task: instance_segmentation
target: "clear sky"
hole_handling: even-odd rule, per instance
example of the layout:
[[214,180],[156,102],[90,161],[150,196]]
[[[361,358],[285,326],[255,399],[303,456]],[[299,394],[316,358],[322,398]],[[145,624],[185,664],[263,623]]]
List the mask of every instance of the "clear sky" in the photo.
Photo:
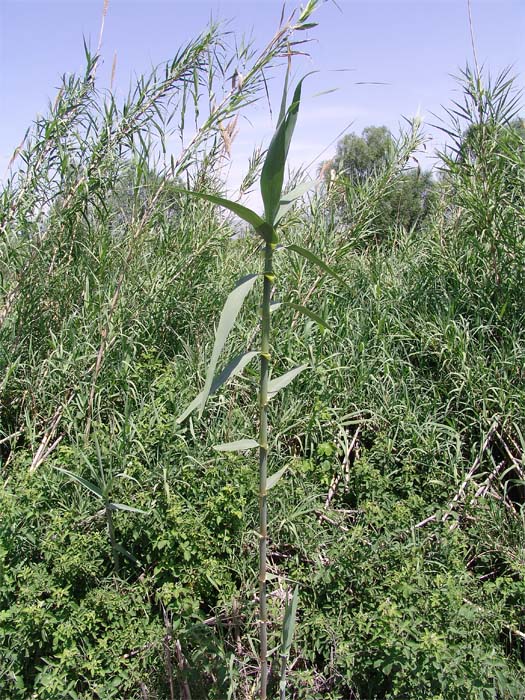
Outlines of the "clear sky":
[[[319,26],[311,32],[310,58],[297,65],[297,72],[315,69],[320,72],[308,80],[291,154],[293,165],[311,162],[353,120],[352,131],[360,132],[365,126],[385,124],[395,132],[403,117],[419,112],[430,123],[457,94],[453,77],[472,57],[466,0],[337,0],[338,6],[328,1],[315,13]],[[12,153],[36,114],[44,112],[49,98],[54,98],[61,74],[84,70],[83,35],[94,49],[97,45],[103,0],[0,0],[0,179]],[[239,33],[252,34],[260,48],[273,35],[281,14],[282,0],[110,0],[102,46],[106,75],[116,51],[117,55],[116,88],[125,94],[132,75],[171,58],[177,48],[204,29],[210,18],[230,20],[229,28]],[[519,87],[525,83],[525,0],[471,0],[478,59],[494,74],[511,64]],[[233,146],[230,182],[237,183],[253,145],[270,137],[272,126],[263,101],[250,115],[251,126],[245,121]],[[313,99],[314,93],[327,88],[338,88],[337,92]],[[357,85],[367,81],[381,81],[388,85]],[[334,152],[334,146],[323,155],[324,159]],[[441,138],[431,131],[436,145]],[[333,72],[342,68],[353,69],[349,72]],[[289,10],[299,3],[287,2]]]

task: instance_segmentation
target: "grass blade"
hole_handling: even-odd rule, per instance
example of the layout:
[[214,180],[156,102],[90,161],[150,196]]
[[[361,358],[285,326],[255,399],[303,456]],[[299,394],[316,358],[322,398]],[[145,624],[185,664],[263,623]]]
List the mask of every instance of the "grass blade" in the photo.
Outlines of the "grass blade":
[[338,273],[337,273],[326,263],[311,251],[295,244],[286,246],[287,249],[295,252],[314,264],[326,273],[334,278],[347,288],[349,286]]
[[132,507],[124,504],[113,502],[108,503],[110,510],[118,510],[136,513],[146,514],[146,512],[138,508]]
[[266,490],[268,491],[274,487],[278,482],[284,474],[288,468],[288,465],[286,465],[268,478],[267,481]]
[[281,198],[275,221],[276,225],[291,208],[297,199],[303,196],[309,190],[316,186],[317,182],[313,180],[299,185]]
[[[255,357],[260,354],[255,351],[251,351],[237,355],[232,359],[224,369],[214,378],[210,389],[209,396],[214,395],[219,388],[233,377],[241,373],[246,365]],[[180,425],[192,412],[198,408],[202,401],[203,395],[201,391],[197,396],[188,406],[182,414],[176,418],[176,423]]]
[[287,305],[296,311],[306,316],[317,323],[323,328],[331,330],[330,325],[320,316],[306,307],[298,304],[288,302]]
[[243,451],[259,447],[259,443],[252,439],[242,439],[237,441],[216,445],[212,448],[221,452],[234,452]]
[[271,141],[262,171],[260,185],[265,211],[265,220],[273,226],[279,209],[286,161],[291,140],[297,119],[301,96],[302,84],[305,78],[303,77],[299,82],[295,90],[292,102],[286,113],[285,117],[281,120]]
[[91,492],[100,499],[104,500],[104,496],[100,488],[88,480],[60,467],[55,467],[58,471],[64,474],[74,481],[81,485]]
[[268,399],[273,398],[277,393],[279,391],[284,388],[293,381],[293,379],[308,367],[308,365],[303,364],[274,379],[270,380],[268,384]]
[[273,227],[269,224],[255,212],[247,207],[236,202],[215,195],[188,190],[181,188],[173,188],[173,190],[186,195],[212,202],[229,210],[251,225],[255,230],[266,242],[273,243],[277,243],[277,238]]
[[285,613],[282,636],[282,641],[280,657],[281,657],[281,668],[279,688],[279,700],[285,700],[286,694],[286,678],[287,664],[296,624],[296,617],[299,593],[299,589],[297,585],[293,593],[291,601],[287,602]]
[[206,380],[200,404],[199,418],[201,416],[207,399],[211,391],[214,374],[218,359],[230,332],[234,325],[245,298],[253,286],[257,278],[257,274],[253,274],[241,279],[237,285],[228,296],[222,311],[217,330],[211,359],[208,367]]

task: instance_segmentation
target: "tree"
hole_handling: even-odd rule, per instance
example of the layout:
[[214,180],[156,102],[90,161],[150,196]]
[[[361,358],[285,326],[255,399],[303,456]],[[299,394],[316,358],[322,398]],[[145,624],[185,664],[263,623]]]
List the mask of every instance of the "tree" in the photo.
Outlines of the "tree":
[[[336,177],[349,187],[363,186],[372,178],[378,178],[390,167],[396,158],[397,149],[396,142],[388,128],[384,126],[370,126],[365,128],[360,136],[354,133],[348,134],[339,141],[334,159],[324,165],[322,170],[327,181]],[[409,229],[419,223],[428,215],[436,187],[431,172],[414,168],[402,168],[388,184],[376,209],[376,222],[382,229],[386,230],[397,224]],[[347,201],[345,197],[340,206],[345,210]]]

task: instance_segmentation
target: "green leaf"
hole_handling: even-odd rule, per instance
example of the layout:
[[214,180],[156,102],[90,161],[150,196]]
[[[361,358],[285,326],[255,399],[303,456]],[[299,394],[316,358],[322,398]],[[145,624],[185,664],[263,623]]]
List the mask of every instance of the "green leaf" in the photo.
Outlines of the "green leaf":
[[259,447],[259,443],[252,439],[241,439],[233,442],[216,445],[212,448],[218,451],[225,452],[230,452],[243,451]]
[[132,512],[137,513],[146,514],[146,511],[133,507],[123,504],[114,502],[110,502],[108,505],[109,508],[114,511],[117,510]]
[[193,191],[182,188],[174,187],[173,190],[189,196],[206,200],[230,210],[253,227],[258,234],[268,243],[277,243],[277,237],[274,228],[255,212],[247,207],[238,203],[215,195]]
[[287,302],[288,306],[306,316],[320,325],[324,328],[331,329],[329,325],[322,317],[308,309],[307,307],[293,303]]
[[119,544],[115,543],[115,547],[119,553],[120,553],[127,558],[133,563],[137,565],[141,566],[141,562],[129,552],[129,551]]
[[286,105],[287,101],[289,80],[291,67],[291,63],[289,60],[287,67],[281,100],[280,110],[277,125],[279,126],[284,120],[286,116]]
[[307,23],[296,26],[295,28],[297,31],[301,31],[308,30],[314,28],[318,26],[318,23],[312,23],[314,22],[310,23]]
[[302,23],[306,22],[315,9],[318,4],[318,0],[309,0],[306,6],[302,11],[298,21]]
[[[306,76],[299,81],[295,90],[292,102],[287,111],[285,116],[281,118],[271,141],[262,170],[260,183],[262,199],[264,204],[266,221],[273,226],[279,209],[286,161],[292,136],[297,119],[301,96],[302,84]],[[286,96],[283,92],[283,102]],[[283,110],[281,106],[281,114]]]
[[340,282],[343,286],[349,287],[349,286],[338,273],[337,273],[327,264],[311,251],[295,244],[287,245],[287,249],[297,253],[314,264],[322,270],[330,275]]
[[228,296],[220,316],[219,324],[216,332],[215,341],[210,362],[208,366],[206,380],[201,399],[199,415],[201,416],[207,399],[211,390],[215,370],[219,356],[225,344],[229,333],[234,325],[245,298],[253,286],[258,276],[253,274],[239,280],[237,285]]
[[268,386],[268,397],[269,399],[276,395],[277,392],[284,388],[293,381],[293,379],[297,376],[309,366],[304,364],[295,368],[276,378],[269,381]]
[[[230,379],[241,373],[246,365],[255,357],[260,354],[255,351],[249,351],[238,355],[232,359],[224,369],[214,378],[210,389],[209,396],[214,395],[218,389]],[[188,406],[182,414],[176,418],[176,423],[180,425],[192,412],[198,408],[202,401],[203,392],[200,392],[197,396]]]
[[283,627],[282,642],[281,652],[284,656],[288,656],[291,646],[295,629],[297,608],[299,595],[299,589],[296,585],[291,600],[287,604],[285,612]]
[[281,198],[278,211],[275,220],[275,224],[277,224],[291,208],[297,199],[303,196],[309,190],[316,186],[317,182],[313,180],[299,185]]
[[288,464],[274,474],[268,477],[267,481],[266,490],[268,491],[274,487],[278,482],[284,474],[288,468]]
[[74,481],[85,487],[85,488],[91,492],[100,499],[104,500],[104,495],[101,489],[97,486],[91,482],[69,471],[59,467],[55,467],[58,471],[64,474]]

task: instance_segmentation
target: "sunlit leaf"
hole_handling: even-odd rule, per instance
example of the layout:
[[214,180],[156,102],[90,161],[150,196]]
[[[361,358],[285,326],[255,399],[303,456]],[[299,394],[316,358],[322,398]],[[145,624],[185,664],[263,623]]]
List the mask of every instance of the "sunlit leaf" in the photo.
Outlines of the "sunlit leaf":
[[230,210],[246,222],[250,224],[261,237],[268,243],[276,243],[277,239],[275,231],[272,226],[255,212],[247,207],[236,202],[214,195],[195,191],[187,190],[183,188],[174,187],[173,190],[189,196],[206,200]]
[[320,316],[304,306],[293,303],[287,302],[286,305],[306,316],[320,325],[324,328],[331,329],[327,321]]
[[291,600],[287,603],[285,612],[283,628],[282,643],[281,653],[286,656],[288,655],[292,643],[296,622],[296,617],[299,594],[299,589],[297,585],[293,593]]
[[303,371],[309,366],[305,364],[303,364],[274,379],[271,379],[268,384],[268,397],[269,399],[276,395],[276,393],[287,386]]
[[54,467],[58,471],[64,474],[74,481],[81,485],[91,492],[100,499],[104,500],[104,495],[101,489],[97,486],[88,480],[69,471],[59,467]]
[[234,452],[243,451],[259,447],[259,443],[252,439],[241,439],[233,442],[215,445],[213,449],[223,452]]
[[266,487],[267,491],[273,488],[278,482],[284,474],[289,467],[286,465],[268,478]]
[[114,502],[110,502],[108,505],[111,510],[118,510],[132,512],[137,513],[146,514],[146,511],[133,507],[123,504]]
[[344,286],[348,287],[348,285],[342,277],[337,273],[326,263],[311,251],[295,244],[287,245],[287,249],[292,251],[300,255],[340,282]]
[[229,334],[234,325],[245,298],[253,286],[258,276],[253,274],[240,280],[236,287],[232,291],[227,298],[220,317],[211,358],[208,366],[206,380],[201,399],[200,408],[200,416],[202,414],[206,401],[210,393],[217,362]]
[[281,118],[270,144],[262,170],[260,183],[262,199],[264,204],[266,221],[273,226],[279,209],[286,161],[292,136],[297,119],[301,96],[302,84],[305,78],[303,77],[299,82],[295,90],[291,104],[286,112],[285,116]]
[[[238,355],[232,359],[224,369],[214,378],[209,392],[209,396],[214,395],[218,389],[236,375],[240,374],[248,363],[260,354],[255,351],[249,351]],[[180,424],[195,410],[201,405],[204,392],[200,392],[194,400],[190,403],[182,414],[176,419],[176,423]]]
[[275,224],[277,224],[291,208],[297,199],[303,196],[309,190],[316,186],[317,182],[318,181],[312,180],[299,185],[281,198],[275,220]]

